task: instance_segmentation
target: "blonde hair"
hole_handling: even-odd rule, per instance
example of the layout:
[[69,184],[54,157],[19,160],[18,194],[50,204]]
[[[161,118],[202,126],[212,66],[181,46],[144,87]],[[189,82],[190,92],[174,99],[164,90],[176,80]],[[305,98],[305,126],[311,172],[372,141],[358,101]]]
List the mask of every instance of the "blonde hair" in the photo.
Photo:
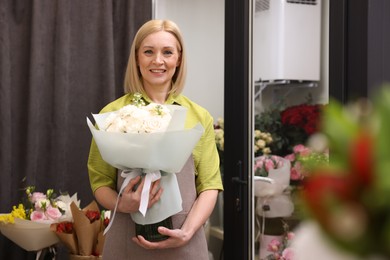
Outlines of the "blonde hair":
[[179,27],[173,22],[169,20],[150,20],[140,27],[140,28],[136,34],[131,47],[128,63],[126,71],[124,85],[124,89],[125,93],[135,93],[137,92],[142,93],[146,92],[144,90],[141,73],[137,64],[137,54],[141,44],[144,39],[149,35],[153,33],[161,31],[165,31],[170,33],[175,36],[179,44],[178,49],[180,53],[180,63],[175,72],[172,79],[172,86],[170,92],[174,94],[179,94],[183,91],[186,75],[186,58],[184,44],[182,36]]

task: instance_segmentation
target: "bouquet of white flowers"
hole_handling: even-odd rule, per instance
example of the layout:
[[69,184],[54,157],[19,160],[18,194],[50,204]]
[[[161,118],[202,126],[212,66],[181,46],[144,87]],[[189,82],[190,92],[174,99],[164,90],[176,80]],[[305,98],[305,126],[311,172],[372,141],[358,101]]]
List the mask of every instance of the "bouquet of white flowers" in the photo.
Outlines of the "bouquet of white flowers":
[[144,106],[129,105],[125,106],[116,112],[114,113],[110,113],[106,120],[106,125],[104,129],[109,132],[136,133],[147,133],[164,132],[167,128],[172,117],[169,109],[165,106],[154,103]]
[[[187,108],[175,105],[162,105],[153,103],[146,106],[128,105],[117,111],[100,114],[93,114],[98,130],[87,117],[87,122],[95,141],[104,160],[111,165],[122,170],[122,176],[126,178],[119,192],[119,195],[131,179],[139,175],[145,175],[145,183],[143,188],[139,212],[130,214],[135,222],[142,225],[157,223],[181,211],[181,197],[175,173],[180,171],[190,156],[194,147],[200,138],[204,130],[200,123],[190,129],[184,129]],[[148,199],[151,183],[159,178],[164,191],[159,202],[147,210]]]

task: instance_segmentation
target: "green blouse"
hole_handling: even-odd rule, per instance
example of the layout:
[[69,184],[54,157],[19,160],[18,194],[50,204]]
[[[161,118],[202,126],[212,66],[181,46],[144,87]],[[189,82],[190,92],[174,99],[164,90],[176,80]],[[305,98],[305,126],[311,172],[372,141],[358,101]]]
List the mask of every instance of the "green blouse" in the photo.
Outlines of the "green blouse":
[[[195,183],[198,194],[203,191],[212,189],[223,190],[223,188],[219,166],[219,156],[216,148],[214,128],[213,123],[213,119],[207,110],[193,102],[183,95],[173,96],[171,95],[168,99],[165,104],[177,104],[187,108],[187,115],[185,124],[185,128],[193,128],[199,121],[204,128],[205,131],[193,150],[193,155],[196,171]],[[116,189],[117,177],[117,169],[105,162],[102,158],[95,142],[92,137],[92,139],[88,161],[88,169],[91,188],[94,193],[99,187],[106,186]],[[99,113],[103,113],[118,110],[126,105],[131,104],[132,94],[126,94],[104,107]],[[152,101],[145,95],[142,96],[145,101],[150,103]]]

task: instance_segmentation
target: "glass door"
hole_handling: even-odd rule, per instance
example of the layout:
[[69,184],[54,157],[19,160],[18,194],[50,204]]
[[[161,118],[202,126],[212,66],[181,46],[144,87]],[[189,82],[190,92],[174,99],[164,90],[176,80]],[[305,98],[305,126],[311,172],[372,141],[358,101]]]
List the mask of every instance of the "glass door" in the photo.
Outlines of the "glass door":
[[[328,75],[329,39],[329,0],[293,1],[253,0],[254,4],[253,17],[253,73],[254,97],[253,101],[254,117],[253,131],[256,133],[253,142],[254,162],[252,171],[254,192],[252,198],[254,206],[252,210],[254,222],[252,228],[254,235],[252,246],[255,255],[252,259],[261,260],[274,253],[266,249],[272,240],[282,242],[287,231],[293,231],[300,223],[299,207],[296,203],[295,194],[301,183],[302,173],[296,162],[295,157],[298,145],[305,146],[310,134],[297,126],[286,128],[286,121],[282,121],[282,113],[292,113],[299,110],[301,106],[309,107],[314,109],[319,104],[327,104],[329,97]],[[284,247],[280,246],[276,253],[282,253]],[[308,113],[305,119],[309,119]]]

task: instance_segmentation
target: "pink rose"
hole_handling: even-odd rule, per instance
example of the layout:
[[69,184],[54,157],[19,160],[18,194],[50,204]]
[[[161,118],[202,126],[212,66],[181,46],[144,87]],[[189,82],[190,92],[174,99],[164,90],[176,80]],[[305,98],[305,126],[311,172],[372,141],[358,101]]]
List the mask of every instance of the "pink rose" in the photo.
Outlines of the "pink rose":
[[31,197],[31,201],[33,204],[39,200],[46,199],[46,195],[44,193],[38,192],[34,192]]
[[295,159],[295,155],[293,152],[292,154],[286,155],[287,156],[283,157],[291,162],[294,162],[296,158]]
[[289,248],[287,248],[283,250],[282,255],[282,259],[287,260],[293,260],[295,255],[293,249]]
[[295,167],[291,167],[290,179],[293,180],[298,180],[302,179],[302,168],[300,163],[298,162],[296,162],[294,166]]
[[294,239],[295,235],[296,234],[292,232],[288,232],[287,235],[287,239],[290,241]]
[[310,149],[301,144],[294,146],[293,149],[294,153],[300,154],[301,156],[305,156],[309,155],[311,151],[310,150]]
[[257,160],[255,165],[255,169],[260,168],[261,169],[262,168],[264,163],[263,160]]
[[47,220],[46,216],[45,215],[42,211],[33,211],[30,216],[31,221],[35,221],[38,222],[42,221]]
[[51,207],[48,207],[45,213],[48,219],[53,220],[58,220],[62,215],[58,208],[56,208],[49,206]]
[[270,170],[275,168],[274,162],[270,159],[266,159],[265,162],[265,168],[268,173]]
[[280,241],[276,239],[272,239],[270,243],[268,244],[267,249],[268,251],[272,252],[276,252],[278,251],[281,244],[281,242]]

